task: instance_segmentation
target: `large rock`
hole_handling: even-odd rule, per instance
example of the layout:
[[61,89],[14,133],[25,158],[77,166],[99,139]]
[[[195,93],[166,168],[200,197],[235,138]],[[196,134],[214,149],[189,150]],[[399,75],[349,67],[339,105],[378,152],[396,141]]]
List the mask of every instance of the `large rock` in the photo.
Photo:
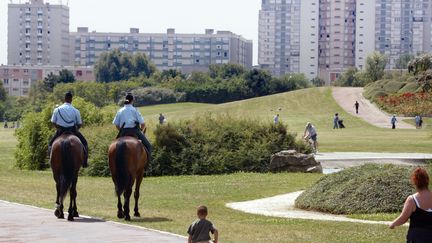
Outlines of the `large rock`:
[[322,173],[323,171],[321,164],[317,162],[312,154],[308,155],[303,154],[299,153],[294,150],[290,150],[286,151],[282,151],[273,155],[272,155],[269,167],[270,172],[295,172],[316,173]]

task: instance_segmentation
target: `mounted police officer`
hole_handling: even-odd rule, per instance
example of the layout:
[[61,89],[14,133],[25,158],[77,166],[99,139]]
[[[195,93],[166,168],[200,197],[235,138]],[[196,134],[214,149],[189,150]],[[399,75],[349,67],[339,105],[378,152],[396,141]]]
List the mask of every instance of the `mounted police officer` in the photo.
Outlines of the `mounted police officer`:
[[133,105],[134,98],[132,94],[128,93],[126,97],[123,107],[117,112],[116,116],[113,121],[113,123],[119,131],[118,137],[117,138],[125,136],[136,136],[142,143],[145,147],[148,153],[149,162],[151,158],[152,147],[150,143],[143,133],[142,131],[145,129],[145,124],[144,119],[140,113]]
[[79,138],[84,147],[85,158],[83,164],[83,168],[88,167],[88,143],[84,137],[79,131],[82,125],[82,122],[80,113],[77,109],[72,106],[72,102],[73,96],[71,92],[67,92],[64,99],[65,103],[55,109],[52,116],[51,121],[55,126],[57,130],[54,136],[49,143],[49,150],[51,153],[51,148],[54,141],[64,133],[69,132],[73,134]]

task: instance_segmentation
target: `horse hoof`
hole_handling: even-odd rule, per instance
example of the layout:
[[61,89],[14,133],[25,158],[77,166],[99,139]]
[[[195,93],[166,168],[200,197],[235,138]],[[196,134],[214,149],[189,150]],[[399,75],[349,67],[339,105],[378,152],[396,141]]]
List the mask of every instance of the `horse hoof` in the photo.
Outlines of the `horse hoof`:
[[131,219],[129,215],[126,215],[125,218],[126,221],[131,221]]
[[56,209],[54,213],[57,218],[60,219],[64,219],[64,215],[59,211],[61,210]]
[[79,217],[79,214],[76,210],[73,215],[73,217]]
[[117,216],[119,219],[123,219],[125,217],[123,212],[121,211],[120,210],[117,214]]
[[140,217],[140,213],[139,212],[135,212],[134,215],[136,217]]
[[74,219],[73,215],[69,214],[68,219],[66,220],[70,221],[74,221]]

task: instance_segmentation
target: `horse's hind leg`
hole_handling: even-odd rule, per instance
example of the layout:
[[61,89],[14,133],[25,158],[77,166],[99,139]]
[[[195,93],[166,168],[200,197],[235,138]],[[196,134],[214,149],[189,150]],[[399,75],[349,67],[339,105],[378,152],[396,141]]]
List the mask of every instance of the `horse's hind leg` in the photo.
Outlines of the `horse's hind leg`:
[[143,178],[142,176],[138,176],[136,183],[136,185],[134,195],[135,200],[134,215],[136,217],[140,217],[139,209],[138,207],[138,203],[140,195],[140,186]]
[[68,212],[68,220],[70,221],[74,221],[74,212],[73,205],[74,199],[76,196],[76,192],[73,187],[71,187],[70,192],[70,202]]
[[122,208],[121,197],[119,194],[118,198],[117,209],[118,207],[117,217],[120,219],[124,218],[124,213]]
[[125,219],[126,221],[130,221],[130,210],[129,206],[130,202],[130,198],[132,193],[132,185],[129,185],[124,194],[125,201],[124,204],[124,209]]
[[[78,214],[76,202],[77,194],[76,185],[77,181],[75,180],[71,188],[71,192],[73,192],[73,207],[72,205],[73,213],[72,212],[73,216],[74,217],[79,217],[79,212]],[[71,195],[72,197],[72,194]]]
[[60,187],[59,183],[56,183],[56,189],[57,193],[56,200],[56,208],[54,213],[57,218],[62,219],[64,218],[63,209],[63,200],[60,200],[59,191],[60,191]]

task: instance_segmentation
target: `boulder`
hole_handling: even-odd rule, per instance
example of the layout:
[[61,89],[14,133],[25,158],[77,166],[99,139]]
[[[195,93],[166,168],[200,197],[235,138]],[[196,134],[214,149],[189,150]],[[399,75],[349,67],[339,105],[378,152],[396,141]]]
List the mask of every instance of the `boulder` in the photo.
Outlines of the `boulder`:
[[269,170],[272,172],[294,172],[315,173],[322,173],[323,171],[322,167],[320,163],[316,161],[313,154],[308,155],[299,153],[294,150],[290,150],[286,151],[282,151],[273,155],[272,156],[270,161]]

